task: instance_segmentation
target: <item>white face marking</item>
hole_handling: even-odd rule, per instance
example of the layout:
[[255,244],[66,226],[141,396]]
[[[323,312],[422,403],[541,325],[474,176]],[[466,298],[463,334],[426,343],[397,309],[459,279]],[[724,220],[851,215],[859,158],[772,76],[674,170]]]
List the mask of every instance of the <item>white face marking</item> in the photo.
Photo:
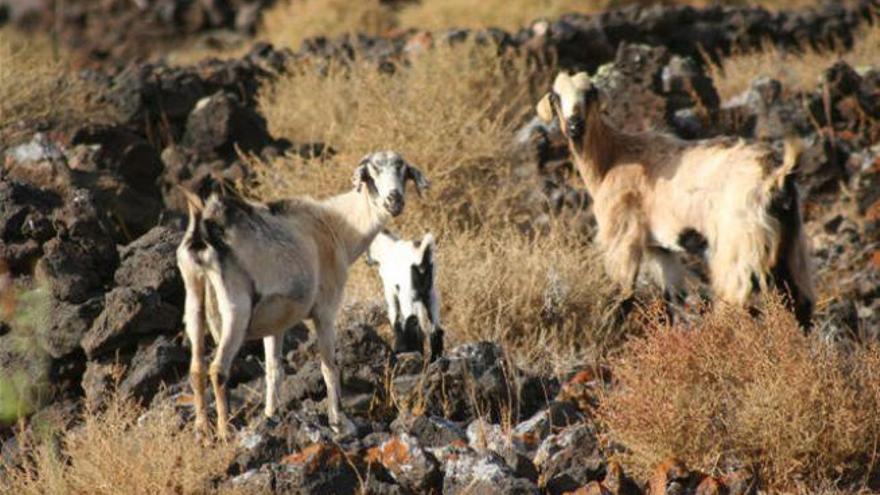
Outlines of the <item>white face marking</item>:
[[575,85],[573,80],[568,74],[560,73],[556,78],[553,85],[553,92],[558,96],[561,110],[564,118],[567,119],[574,115],[578,107],[583,101],[583,92]]
[[585,103],[585,95],[592,86],[590,78],[586,72],[580,72],[571,76],[561,71],[557,76],[553,85],[553,92],[559,99],[559,105],[563,114],[562,117],[566,120],[570,119]]
[[389,206],[389,202],[396,201],[393,197],[395,192],[399,195],[400,207],[402,207],[405,190],[404,174],[408,165],[400,155],[392,151],[383,151],[374,153],[370,155],[368,165],[369,173],[373,180],[374,185],[376,189],[376,201],[382,206]]

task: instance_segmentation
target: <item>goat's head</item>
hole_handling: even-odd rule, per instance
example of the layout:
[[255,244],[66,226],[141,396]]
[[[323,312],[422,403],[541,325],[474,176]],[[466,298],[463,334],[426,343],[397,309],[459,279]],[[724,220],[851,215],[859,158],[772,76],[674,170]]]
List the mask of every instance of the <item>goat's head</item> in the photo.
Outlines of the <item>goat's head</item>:
[[393,216],[397,216],[402,212],[405,202],[404,194],[406,181],[410,180],[414,182],[419,196],[423,190],[428,188],[429,184],[427,180],[419,170],[404,160],[398,153],[391,151],[381,151],[368,154],[363,158],[355,171],[352,179],[355,188],[359,191],[366,185],[371,199],[376,205],[384,209]]
[[555,79],[551,91],[544,96],[537,105],[536,110],[539,117],[546,122],[550,122],[555,118],[559,119],[559,124],[565,137],[572,140],[577,140],[583,137],[590,112],[599,99],[598,92],[586,72],[581,72],[574,75],[570,75],[564,72],[560,72]]

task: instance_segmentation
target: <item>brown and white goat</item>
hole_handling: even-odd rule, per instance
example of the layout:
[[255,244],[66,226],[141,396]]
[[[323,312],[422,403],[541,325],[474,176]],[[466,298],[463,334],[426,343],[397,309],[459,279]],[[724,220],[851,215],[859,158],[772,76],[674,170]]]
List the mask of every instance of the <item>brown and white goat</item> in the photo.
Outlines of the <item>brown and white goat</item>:
[[186,291],[184,323],[192,346],[190,373],[195,402],[197,427],[206,428],[204,353],[205,322],[218,346],[208,371],[215,395],[218,434],[226,439],[228,414],[225,385],[233,359],[246,339],[263,338],[266,363],[266,391],[265,414],[272,417],[277,406],[278,386],[282,377],[281,348],[283,333],[305,318],[314,321],[323,377],[327,388],[329,424],[339,433],[351,432],[353,425],[339,409],[340,379],[335,359],[335,320],[350,266],[367,248],[385,223],[403,211],[405,182],[412,179],[420,192],[428,183],[417,169],[404,161],[397,153],[387,151],[368,154],[354,171],[354,190],[322,200],[302,198],[264,204],[246,200],[233,193],[212,193],[205,203],[198,196],[185,191],[189,206],[189,224],[177,252],[178,265],[183,277]]
[[675,252],[705,250],[710,272],[712,289],[719,300],[743,306],[755,289],[764,290],[773,285],[790,295],[798,321],[808,328],[814,301],[807,242],[803,230],[799,201],[792,171],[797,160],[797,149],[788,142],[782,159],[767,146],[726,138],[690,142],[657,132],[625,133],[609,124],[601,112],[599,92],[586,73],[558,74],[549,93],[542,98],[535,109],[545,123],[557,119],[576,166],[592,199],[598,226],[597,241],[603,251],[607,273],[623,289],[623,301],[631,302],[636,280],[642,266],[655,277],[667,297],[681,297],[686,272]]

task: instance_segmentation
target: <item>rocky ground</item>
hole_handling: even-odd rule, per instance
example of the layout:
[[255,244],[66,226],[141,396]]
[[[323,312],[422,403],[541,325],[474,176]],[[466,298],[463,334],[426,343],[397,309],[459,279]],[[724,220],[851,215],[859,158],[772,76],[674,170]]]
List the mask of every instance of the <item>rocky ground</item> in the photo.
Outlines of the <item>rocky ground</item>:
[[[0,2],[0,17],[21,25],[63,24],[65,42],[101,67],[82,73],[106,87],[106,98],[121,110],[119,122],[60,131],[41,121],[16,123],[14,141],[0,142],[0,290],[13,291],[10,280],[46,282],[48,318],[38,334],[38,344],[50,358],[48,410],[75,410],[85,403],[100,404],[114,388],[147,404],[172,402],[188,420],[188,346],[181,332],[183,289],[174,256],[183,221],[177,184],[197,189],[209,174],[241,179],[250,173],[235,148],[269,158],[282,153],[321,154],[334,143],[295,143],[270,133],[254,102],[260,84],[298,63],[363,56],[376,62],[405,57],[433,43],[456,42],[467,32],[404,33],[392,38],[315,39],[296,52],[259,44],[241,58],[175,68],[162,63],[122,63],[142,48],[141,32],[169,41],[206,28],[232,27],[248,34],[265,0],[232,2],[110,2],[112,15],[96,16],[85,2],[68,2],[58,18],[36,2]],[[381,317],[339,328],[338,349],[345,389],[345,407],[357,421],[357,436],[339,440],[330,436],[321,402],[326,393],[308,330],[296,328],[286,336],[282,416],[267,421],[260,415],[262,371],[260,346],[248,346],[237,360],[231,378],[240,452],[219,486],[301,493],[352,493],[362,488],[371,493],[754,493],[760,483],[745,471],[712,478],[672,460],[659,466],[651,479],[630,479],[619,464],[606,460],[616,447],[603,442],[592,420],[597,390],[609,382],[608,370],[587,366],[561,377],[536,376],[512,366],[497,343],[475,342],[452,347],[444,357],[424,368],[418,355],[394,355],[376,329]],[[830,64],[812,92],[785,96],[777,81],[757,78],[745,94],[722,102],[696,48],[719,58],[769,39],[782,48],[837,39],[851,45],[854,28],[869,21],[879,4],[864,0],[849,8],[832,4],[817,10],[775,14],[756,8],[634,8],[592,16],[568,16],[513,33],[491,30],[474,33],[489,43],[524,56],[555,55],[561,67],[595,70],[605,97],[626,103],[610,108],[611,118],[624,127],[653,126],[690,139],[729,135],[766,140],[777,145],[793,130],[806,143],[799,171],[819,280],[836,283],[836,297],[820,303],[817,330],[831,338],[871,338],[880,326],[880,68]],[[589,198],[564,180],[572,168],[557,137],[538,132],[525,135],[538,198],[558,209],[589,209]],[[9,341],[9,322],[0,324],[0,366],[14,365],[20,353]],[[14,464],[21,452],[13,428],[0,429],[3,459]]]

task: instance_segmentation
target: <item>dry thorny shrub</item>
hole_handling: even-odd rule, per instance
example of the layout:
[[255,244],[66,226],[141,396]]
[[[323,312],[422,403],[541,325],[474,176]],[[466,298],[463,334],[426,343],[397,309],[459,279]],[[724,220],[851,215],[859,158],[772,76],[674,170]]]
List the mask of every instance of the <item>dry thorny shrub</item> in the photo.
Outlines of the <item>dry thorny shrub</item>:
[[874,469],[880,429],[880,349],[876,345],[847,351],[801,333],[793,317],[778,300],[769,299],[763,302],[760,318],[751,318],[745,310],[719,308],[692,330],[660,323],[648,327],[646,337],[630,341],[612,361],[616,383],[601,399],[600,415],[611,440],[625,447],[624,461],[643,476],[662,459],[675,455],[693,467],[711,472],[738,465],[757,470],[769,489],[817,488],[839,479],[854,483]]
[[22,120],[31,121],[50,120],[61,128],[91,120],[107,121],[114,117],[114,110],[108,103],[99,101],[99,91],[96,85],[77,75],[62,53],[55,52],[47,36],[26,35],[8,27],[0,29],[0,139],[7,141],[15,137],[12,125]]
[[[493,339],[512,347],[518,365],[545,366],[576,356],[601,343],[595,331],[599,310],[610,295],[601,281],[601,268],[587,242],[558,222],[543,235],[524,234],[518,229],[529,222],[525,196],[534,185],[534,178],[518,174],[514,165],[523,161],[512,141],[515,129],[532,110],[535,85],[543,85],[548,69],[519,58],[499,56],[495,47],[468,42],[454,46],[439,46],[390,72],[377,69],[374,64],[332,65],[323,70],[301,69],[281,78],[261,95],[260,104],[273,133],[300,142],[324,141],[339,152],[329,161],[286,158],[268,164],[252,161],[257,174],[256,195],[268,199],[303,194],[321,197],[349,189],[351,172],[363,153],[382,148],[395,149],[426,173],[432,188],[423,198],[411,198],[403,215],[390,228],[408,237],[419,237],[430,230],[438,237],[438,285],[443,303],[441,313],[451,341]],[[356,265],[348,285],[348,298],[382,294],[377,277],[363,266]]]
[[710,75],[722,99],[727,100],[744,92],[757,77],[763,76],[775,79],[782,83],[783,90],[792,94],[811,90],[815,88],[823,72],[838,60],[844,61],[856,68],[863,67],[875,67],[880,65],[880,24],[876,23],[854,34],[854,44],[851,50],[844,51],[841,47],[834,46],[819,50],[808,47],[799,52],[787,51],[769,42],[765,43],[760,50],[724,57],[719,65],[709,64]]
[[84,411],[79,425],[63,432],[58,443],[29,438],[24,441],[35,442],[32,455],[19,466],[0,466],[0,494],[84,493],[107,494],[204,493],[214,491],[213,483],[224,475],[234,453],[234,444],[205,445],[196,435],[192,423],[183,423],[169,402],[146,411],[130,400],[115,394],[103,411]]

